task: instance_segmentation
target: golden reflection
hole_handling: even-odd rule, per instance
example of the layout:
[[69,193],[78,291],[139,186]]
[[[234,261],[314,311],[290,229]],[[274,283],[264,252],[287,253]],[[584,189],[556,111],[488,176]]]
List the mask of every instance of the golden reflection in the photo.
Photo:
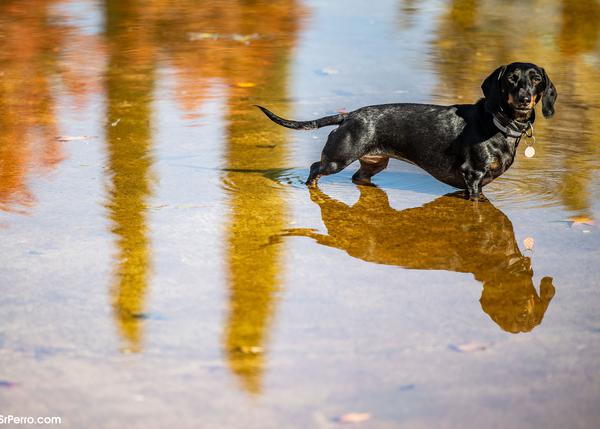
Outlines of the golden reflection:
[[295,0],[267,1],[253,1],[233,0],[203,3],[200,8],[196,1],[186,0],[176,3],[155,1],[147,12],[157,24],[156,41],[164,50],[168,63],[175,69],[176,87],[175,96],[182,108],[191,113],[210,96],[209,88],[217,82],[227,88],[227,131],[223,183],[229,197],[230,217],[227,223],[227,265],[229,284],[229,304],[224,340],[226,358],[233,373],[237,375],[244,389],[252,393],[260,392],[267,338],[280,278],[281,250],[276,246],[266,246],[270,237],[286,225],[286,210],[280,189],[263,175],[271,169],[280,168],[286,162],[285,130],[274,128],[266,133],[253,103],[264,102],[285,112],[286,84],[289,60],[295,41],[299,18],[303,11]]
[[[109,207],[119,241],[120,254],[113,300],[120,330],[133,346],[138,348],[149,261],[145,214],[145,204],[150,192],[148,177],[151,165],[150,150],[149,106],[153,80],[152,60],[157,55],[174,68],[177,88],[174,95],[184,110],[192,113],[209,95],[208,90],[216,81],[227,86],[228,120],[224,183],[229,192],[231,212],[228,230],[229,313],[225,329],[224,348],[229,365],[248,392],[259,392],[267,334],[274,307],[274,297],[280,277],[280,249],[276,246],[265,246],[270,236],[285,226],[285,205],[280,193],[261,173],[281,166],[285,158],[285,132],[276,129],[266,134],[256,120],[257,112],[252,106],[253,99],[286,108],[280,104],[286,95],[287,69],[301,10],[294,0],[248,2],[240,0],[202,3],[201,7],[194,1],[169,2],[157,0],[146,3],[106,1],[109,57],[107,85],[109,93],[109,122],[107,129],[113,185]],[[121,119],[115,127],[109,125]]]
[[568,131],[562,137],[572,146],[564,157],[563,164],[565,170],[563,182],[559,191],[566,207],[581,214],[590,215],[590,192],[589,185],[599,167],[596,162],[595,168],[590,168],[590,159],[600,151],[600,110],[597,105],[600,94],[600,56],[598,51],[600,35],[600,4],[594,0],[563,0],[561,10],[561,24],[558,36],[561,56],[554,59],[555,63],[560,61],[568,67],[567,72],[561,83],[573,100],[566,108],[565,115],[560,116],[561,121],[558,126]]
[[475,204],[455,194],[443,196],[423,206],[397,211],[390,206],[386,193],[379,188],[359,186],[360,199],[352,207],[330,197],[317,188],[311,190],[311,200],[319,205],[327,234],[320,234],[311,229],[290,229],[285,235],[310,237],[320,244],[346,251],[350,256],[370,262],[397,266],[409,269],[440,270],[473,274],[476,280],[484,284],[480,302],[483,310],[504,330],[511,333],[528,332],[540,324],[554,294],[554,289],[551,278],[545,276],[541,281],[539,295],[534,286],[530,258],[522,254],[516,242],[512,225],[506,215],[487,201]]
[[[281,189],[265,176],[269,170],[279,168],[286,162],[286,131],[272,127],[267,133],[257,117],[257,110],[251,105],[253,100],[267,101],[285,112],[287,107],[279,101],[285,98],[289,59],[294,42],[300,10],[295,1],[274,2],[240,3],[240,15],[243,19],[235,30],[247,34],[261,34],[276,41],[256,44],[252,49],[242,45],[238,47],[238,55],[231,56],[233,64],[223,63],[222,68],[229,71],[224,76],[233,88],[229,102],[228,144],[225,155],[226,171],[223,180],[229,194],[230,216],[228,224],[228,243],[227,260],[229,275],[229,307],[225,337],[225,349],[230,368],[239,378],[245,390],[251,393],[260,393],[268,335],[281,276],[281,248],[277,245],[268,245],[270,238],[286,225],[286,208]],[[251,86],[239,84],[247,81]]]
[[504,2],[492,0],[454,0],[448,3],[447,10],[442,14],[433,46],[433,57],[439,78],[436,100],[443,103],[471,102],[481,97],[480,86],[483,79],[498,65],[516,61],[529,61],[543,66],[549,73],[559,92],[556,117],[547,122],[542,119],[536,121],[540,156],[519,164],[523,176],[535,177],[535,180],[520,180],[519,189],[528,196],[540,195],[553,200],[559,195],[566,209],[584,215],[590,215],[590,184],[600,165],[592,156],[600,150],[600,111],[597,100],[600,96],[600,59],[598,55],[598,42],[600,34],[600,6],[596,0],[538,0],[530,2]]
[[147,225],[147,201],[151,194],[150,174],[152,165],[151,144],[151,105],[154,82],[153,45],[146,30],[150,28],[144,23],[145,4],[141,2],[123,2],[119,0],[105,0],[105,14],[108,62],[105,80],[107,99],[107,115],[106,132],[108,159],[107,164],[111,180],[107,207],[113,224],[112,231],[117,237],[118,252],[115,279],[112,291],[112,302],[117,325],[127,344],[128,349],[135,352],[141,350],[142,322],[150,261]]
[[[76,39],[87,38],[78,34],[72,27],[54,25],[50,17],[50,8],[57,1],[39,0],[31,2],[4,1],[0,3],[0,210],[13,211],[24,211],[35,203],[35,197],[29,188],[28,180],[31,173],[42,174],[54,168],[64,157],[63,150],[57,138],[57,128],[55,114],[56,102],[53,92],[53,78],[60,77],[64,84],[74,88],[74,94],[81,96],[90,90],[83,83],[82,76],[71,73],[75,64],[60,64],[60,47],[70,44]],[[74,50],[78,49],[75,43]]]

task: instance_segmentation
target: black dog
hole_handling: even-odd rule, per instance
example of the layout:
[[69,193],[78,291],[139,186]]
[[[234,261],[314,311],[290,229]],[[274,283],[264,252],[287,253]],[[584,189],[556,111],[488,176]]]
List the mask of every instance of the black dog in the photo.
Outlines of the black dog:
[[315,186],[320,176],[337,173],[356,160],[360,160],[361,168],[353,175],[353,181],[358,184],[370,184],[371,177],[386,168],[390,157],[401,159],[415,164],[442,182],[460,189],[466,189],[471,199],[479,199],[482,187],[501,175],[512,165],[520,139],[530,128],[535,119],[534,105],[542,98],[542,112],[547,119],[553,115],[557,91],[543,68],[530,63],[514,63],[497,68],[483,83],[482,88],[485,97],[474,104],[444,106],[420,104],[389,104],[364,107],[347,114],[340,114],[302,122],[283,119],[262,106],[257,106],[273,121],[287,128],[308,130],[331,125],[340,125],[330,133],[321,155],[321,160],[312,164],[306,185]]

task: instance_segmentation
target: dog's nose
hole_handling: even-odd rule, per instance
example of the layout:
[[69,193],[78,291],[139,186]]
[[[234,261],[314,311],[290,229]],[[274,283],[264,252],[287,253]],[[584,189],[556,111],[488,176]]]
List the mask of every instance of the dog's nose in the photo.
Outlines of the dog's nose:
[[519,97],[519,102],[524,104],[528,103],[527,104],[531,102],[531,96],[527,95],[525,96]]
[[520,92],[518,98],[519,103],[525,104],[529,104],[531,101],[532,97],[530,93],[526,92]]

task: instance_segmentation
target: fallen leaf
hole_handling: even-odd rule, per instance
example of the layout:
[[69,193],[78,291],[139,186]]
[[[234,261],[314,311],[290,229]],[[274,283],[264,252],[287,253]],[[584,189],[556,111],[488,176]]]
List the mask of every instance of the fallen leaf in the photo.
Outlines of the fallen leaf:
[[401,391],[410,391],[415,389],[416,387],[416,385],[414,384],[404,384],[406,385],[402,385],[397,388]]
[[568,219],[568,221],[572,223],[571,226],[578,225],[582,224],[585,225],[593,226],[596,222],[591,218],[587,216],[583,215],[580,216],[573,216]]
[[187,34],[188,38],[188,40],[192,41],[203,40],[215,40],[219,38],[219,35],[215,33],[210,33],[202,32],[198,33],[192,32]]
[[259,346],[239,346],[234,350],[243,354],[260,354],[264,352],[263,348]]
[[335,419],[337,421],[341,423],[359,423],[364,422],[370,419],[371,415],[368,413],[349,413],[340,416]]
[[480,351],[486,350],[489,346],[489,345],[482,343],[473,341],[471,342],[470,342],[458,345],[450,345],[450,348],[455,351],[466,353],[470,353]]
[[86,140],[96,138],[93,136],[81,135],[79,136],[60,136],[56,137],[56,140],[63,142],[75,141]]
[[325,75],[334,75],[339,74],[339,70],[328,66],[323,68],[318,71],[318,74]]
[[189,32],[187,34],[188,40],[192,41],[207,40],[229,40],[242,43],[248,45],[250,44],[250,41],[258,39],[261,37],[258,33],[246,34],[248,35],[240,34],[223,34],[203,32]]
[[18,384],[16,383],[4,380],[0,380],[0,388],[12,388],[16,386]]
[[258,33],[252,33],[254,34],[245,35],[237,34],[233,34],[230,36],[231,40],[235,40],[234,41],[243,43],[247,45],[251,43],[249,42],[252,40],[258,39],[260,37]]
[[168,204],[160,204],[162,205],[151,206],[150,209],[156,210],[161,209],[166,207],[170,207],[169,206]]
[[205,115],[194,113],[189,113],[191,114],[187,114],[183,115],[183,118],[186,120],[193,120],[202,118]]

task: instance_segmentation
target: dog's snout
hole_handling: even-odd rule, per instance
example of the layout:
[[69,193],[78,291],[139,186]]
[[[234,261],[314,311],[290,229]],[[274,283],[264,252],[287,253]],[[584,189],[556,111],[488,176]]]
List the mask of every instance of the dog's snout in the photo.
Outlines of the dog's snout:
[[518,98],[518,102],[524,104],[528,104],[532,101],[532,96],[531,92],[526,90],[527,89],[522,89],[520,90],[519,91]]

